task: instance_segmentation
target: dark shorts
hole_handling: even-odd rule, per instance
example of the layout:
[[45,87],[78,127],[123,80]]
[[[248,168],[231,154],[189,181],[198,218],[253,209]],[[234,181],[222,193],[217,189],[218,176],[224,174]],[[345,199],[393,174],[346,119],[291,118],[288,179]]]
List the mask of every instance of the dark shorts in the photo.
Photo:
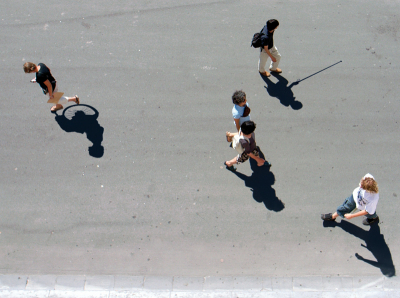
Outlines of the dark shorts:
[[[249,159],[249,155],[247,153],[243,152],[243,153],[238,155],[237,159],[237,163],[239,164],[244,162],[248,160]],[[254,149],[251,153],[255,155],[255,156],[259,156],[259,151],[258,147]]]

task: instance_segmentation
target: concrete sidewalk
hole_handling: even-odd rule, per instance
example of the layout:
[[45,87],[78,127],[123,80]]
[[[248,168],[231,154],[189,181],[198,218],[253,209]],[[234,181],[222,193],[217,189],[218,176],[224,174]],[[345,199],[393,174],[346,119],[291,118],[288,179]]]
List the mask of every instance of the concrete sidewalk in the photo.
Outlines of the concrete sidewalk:
[[0,275],[0,298],[23,298],[78,297],[112,298],[145,297],[159,297],[163,298],[182,297],[250,297],[254,298],[261,297],[400,297],[400,281],[398,277],[388,278],[380,276],[328,277],[319,276],[299,277],[236,277],[232,276],[220,277],[215,276],[197,277],[163,276],[132,276],[110,275],[95,276],[75,275]]

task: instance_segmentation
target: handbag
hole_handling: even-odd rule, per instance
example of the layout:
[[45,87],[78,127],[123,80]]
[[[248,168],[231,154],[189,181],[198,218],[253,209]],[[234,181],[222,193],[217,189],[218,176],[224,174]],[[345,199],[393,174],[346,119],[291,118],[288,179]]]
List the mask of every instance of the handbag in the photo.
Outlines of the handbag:
[[244,139],[248,142],[250,143],[250,140],[246,137],[240,135],[241,130],[240,132],[239,130],[239,134],[235,135],[232,139],[232,148],[236,150],[239,154],[242,154],[244,152],[244,148],[242,146],[240,142],[240,139]]

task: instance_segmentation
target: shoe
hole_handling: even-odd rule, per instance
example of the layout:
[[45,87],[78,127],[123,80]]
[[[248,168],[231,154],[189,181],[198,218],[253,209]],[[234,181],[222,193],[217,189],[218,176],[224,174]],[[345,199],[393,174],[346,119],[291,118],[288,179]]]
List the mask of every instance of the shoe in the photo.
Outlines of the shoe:
[[377,217],[372,219],[366,218],[364,219],[363,222],[364,225],[372,225],[379,222],[379,217]]
[[78,95],[75,95],[76,103],[78,106],[80,103]]
[[276,70],[270,69],[268,69],[272,72],[279,73],[282,73],[282,70],[279,68],[274,69]]
[[226,162],[224,162],[224,165],[227,167],[225,168],[231,171],[234,172],[237,170],[233,165],[231,166],[227,166]]
[[260,75],[268,77],[272,76],[271,75],[271,74],[265,71],[266,72],[260,72],[259,71]]
[[332,217],[332,213],[327,213],[329,214],[321,214],[321,219],[327,221],[335,221],[336,219],[337,218],[333,219]]

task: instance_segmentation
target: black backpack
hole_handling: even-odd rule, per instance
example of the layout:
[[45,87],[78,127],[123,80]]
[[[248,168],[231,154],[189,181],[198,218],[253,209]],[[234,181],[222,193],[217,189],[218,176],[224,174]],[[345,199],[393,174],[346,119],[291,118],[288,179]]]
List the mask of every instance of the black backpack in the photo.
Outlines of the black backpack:
[[262,32],[264,28],[258,33],[255,33],[253,36],[251,44],[251,47],[257,48],[261,47],[262,43],[261,45],[261,38],[264,34]]

